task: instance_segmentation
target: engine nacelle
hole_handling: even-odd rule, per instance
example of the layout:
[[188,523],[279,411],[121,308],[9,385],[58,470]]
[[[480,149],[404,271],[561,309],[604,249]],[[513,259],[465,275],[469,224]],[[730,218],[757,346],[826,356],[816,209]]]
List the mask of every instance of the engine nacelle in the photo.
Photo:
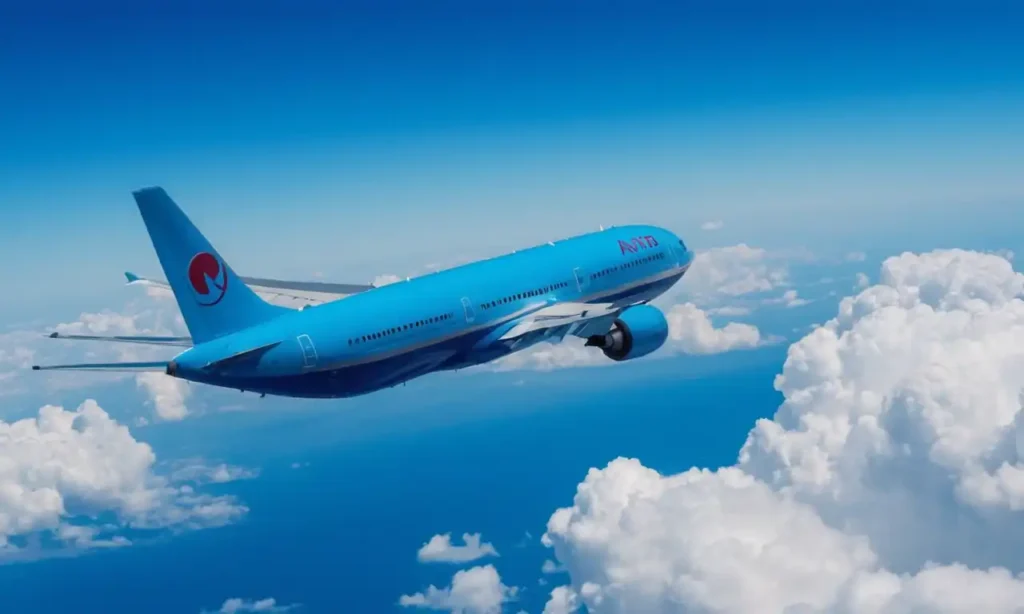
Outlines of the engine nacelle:
[[600,348],[607,357],[617,361],[629,360],[641,357],[654,352],[662,346],[668,337],[668,323],[661,310],[646,304],[628,308],[615,320],[610,331],[603,335],[594,335],[587,340],[586,345]]

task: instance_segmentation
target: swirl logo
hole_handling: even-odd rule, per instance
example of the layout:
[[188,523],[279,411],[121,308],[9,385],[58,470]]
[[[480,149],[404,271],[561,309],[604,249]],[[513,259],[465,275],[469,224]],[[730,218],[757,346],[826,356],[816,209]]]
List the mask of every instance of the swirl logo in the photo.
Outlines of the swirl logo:
[[220,302],[226,293],[227,285],[226,268],[216,255],[206,252],[201,252],[193,257],[188,266],[188,278],[197,303],[202,306],[213,306]]

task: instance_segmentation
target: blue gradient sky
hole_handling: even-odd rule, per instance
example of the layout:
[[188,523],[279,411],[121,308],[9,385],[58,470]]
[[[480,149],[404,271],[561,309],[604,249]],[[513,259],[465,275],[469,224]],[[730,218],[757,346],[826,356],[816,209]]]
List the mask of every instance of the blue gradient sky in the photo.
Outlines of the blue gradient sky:
[[[162,184],[241,274],[364,282],[383,272],[407,275],[617,223],[653,223],[673,229],[696,248],[737,244],[811,250],[824,258],[792,276],[802,296],[816,301],[802,310],[765,307],[750,317],[767,335],[790,336],[833,315],[857,271],[877,272],[879,260],[897,251],[948,247],[1024,250],[1018,231],[1024,221],[1024,56],[1023,9],[856,8],[735,2],[716,10],[691,2],[629,10],[609,3],[456,2],[314,5],[286,9],[259,1],[156,9],[137,3],[22,8],[0,7],[0,261],[0,325],[41,329],[126,302],[121,271],[161,272],[129,192],[145,185]],[[551,511],[568,503],[587,469],[628,454],[663,472],[732,463],[749,426],[779,404],[772,384],[787,347],[782,343],[753,351],[676,358],[591,370],[441,375],[365,398],[325,403],[251,399],[230,391],[196,392],[189,402],[208,411],[179,422],[135,427],[143,394],[133,382],[62,391],[31,390],[32,400],[75,406],[90,395],[165,460],[198,456],[261,469],[260,479],[223,486],[252,508],[242,523],[118,551],[0,566],[0,610],[197,612],[235,596],[305,603],[307,611],[395,612],[398,595],[450,583],[453,567],[418,564],[415,550],[434,533],[479,531],[503,553],[497,564],[506,583],[528,587],[519,606],[539,614],[547,591],[536,584],[547,552],[536,542]],[[838,262],[852,250],[868,252],[865,262]],[[715,234],[698,230],[709,219],[725,222]],[[535,538],[528,548],[515,547],[527,529]]]
[[1024,187],[1018,163],[1024,156],[1024,46],[1019,43],[1020,12],[897,9],[759,8],[755,2],[742,11],[653,7],[636,16],[608,3],[567,4],[555,9],[528,4],[432,3],[415,8],[307,5],[295,13],[257,1],[242,16],[184,6],[176,10],[106,4],[86,16],[18,13],[0,23],[0,68],[7,94],[0,98],[0,258],[20,264],[0,270],[0,283],[14,289],[25,316],[60,298],[92,306],[114,287],[123,269],[159,272],[129,190],[153,183],[165,185],[238,270],[251,274],[308,276],[314,272],[361,282],[383,272],[415,273],[425,264],[475,257],[626,221],[663,223],[700,244],[694,228],[710,217],[728,222],[719,240],[823,249],[865,243],[893,245],[929,210],[926,234],[934,243],[964,235],[964,205],[1017,209]]

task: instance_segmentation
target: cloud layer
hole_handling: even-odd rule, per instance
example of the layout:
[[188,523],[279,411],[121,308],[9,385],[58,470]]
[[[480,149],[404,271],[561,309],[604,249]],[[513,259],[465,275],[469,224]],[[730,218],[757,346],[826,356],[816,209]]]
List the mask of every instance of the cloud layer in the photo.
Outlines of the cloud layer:
[[547,612],[565,612],[583,602],[591,613],[703,611],[729,613],[768,611],[864,613],[955,612],[1016,612],[1024,600],[1024,424],[1020,397],[1024,379],[1024,278],[1001,256],[957,250],[893,256],[883,263],[878,283],[842,301],[837,317],[792,345],[776,387],[786,399],[772,420],[760,420],[752,429],[735,466],[663,476],[634,460],[619,459],[600,470],[592,468],[571,505],[552,514],[545,539],[570,574],[571,584],[552,594]]
[[[131,540],[126,535],[166,529],[182,530],[224,525],[244,515],[248,509],[232,497],[204,495],[197,491],[195,479],[166,477],[155,472],[156,455],[148,444],[135,440],[127,428],[113,420],[96,402],[89,399],[72,412],[56,406],[41,407],[37,416],[10,423],[0,421],[0,555],[34,556],[53,549],[128,545]],[[33,544],[32,536],[44,536],[44,545]],[[238,472],[224,467],[223,472]]]

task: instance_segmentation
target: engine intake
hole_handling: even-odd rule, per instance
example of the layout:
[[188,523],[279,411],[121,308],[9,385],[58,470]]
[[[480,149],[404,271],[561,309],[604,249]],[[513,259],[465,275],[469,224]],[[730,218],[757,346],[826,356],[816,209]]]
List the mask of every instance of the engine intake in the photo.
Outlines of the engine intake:
[[595,335],[588,338],[586,345],[601,348],[604,354],[613,360],[619,361],[635,359],[654,352],[662,346],[668,337],[668,324],[664,315],[659,309],[645,304],[625,309],[613,323],[611,330],[603,335]]

